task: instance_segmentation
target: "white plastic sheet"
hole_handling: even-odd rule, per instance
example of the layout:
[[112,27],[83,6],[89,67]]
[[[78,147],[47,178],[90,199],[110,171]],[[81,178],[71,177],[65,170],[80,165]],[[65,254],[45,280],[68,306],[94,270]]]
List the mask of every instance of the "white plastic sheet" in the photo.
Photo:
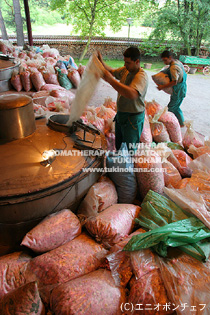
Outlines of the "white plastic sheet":
[[68,126],[71,126],[73,122],[78,120],[80,116],[82,116],[83,113],[86,106],[88,105],[91,98],[101,77],[103,76],[104,67],[103,66],[95,54],[93,54],[90,59],[82,77],[82,79],[76,93],[76,95],[71,107],[70,116],[69,120],[67,123]]

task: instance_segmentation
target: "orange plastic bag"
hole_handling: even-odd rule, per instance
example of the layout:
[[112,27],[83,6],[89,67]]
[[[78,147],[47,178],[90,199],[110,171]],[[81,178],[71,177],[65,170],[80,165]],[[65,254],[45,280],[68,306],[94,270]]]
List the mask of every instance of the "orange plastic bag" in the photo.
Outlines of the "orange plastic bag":
[[118,315],[122,314],[120,308],[121,304],[125,302],[125,290],[116,286],[113,279],[110,271],[102,269],[98,270],[90,273],[89,274],[68,282],[57,287],[52,291],[50,304],[52,311],[56,314],[98,315],[105,315],[109,314]]
[[175,306],[177,306],[176,313],[179,315],[181,314],[186,315],[191,315],[193,312],[198,315],[209,315],[210,303],[210,266],[209,262],[203,263],[192,257],[185,254],[181,254],[176,258],[170,259],[166,259],[158,258],[159,262],[161,274],[167,293],[170,299]]
[[78,218],[74,213],[67,209],[65,209],[59,212],[48,216],[34,228],[26,234],[21,244],[31,249],[35,252],[42,253],[52,250],[70,241],[76,237],[81,234],[81,226],[80,222]]
[[166,315],[173,314],[172,308],[171,306],[171,310],[165,310],[164,307],[166,304],[171,305],[170,301],[167,294],[159,269],[155,269],[141,277],[138,281],[133,277],[130,283],[130,293],[128,299],[128,303],[131,307],[129,311],[125,312],[126,315],[136,315],[140,314],[145,315]]
[[144,198],[149,190],[152,190],[161,194],[163,193],[164,183],[164,177],[162,167],[161,159],[159,155],[155,152],[153,151],[152,150],[151,155],[141,155],[141,151],[136,157],[138,161],[134,163],[135,168],[141,169],[136,173],[139,188],[139,192],[142,199]]
[[154,117],[154,115],[158,113],[158,111],[162,109],[161,105],[159,104],[154,100],[153,100],[150,102],[145,101],[145,105],[146,111],[148,115],[149,116]]
[[182,137],[180,125],[178,120],[174,113],[170,112],[169,112],[167,107],[166,106],[164,110],[163,110],[161,115],[159,119],[160,122],[164,123],[169,134],[169,136],[172,142],[182,145]]
[[171,186],[176,187],[178,182],[182,179],[182,178],[179,172],[175,166],[171,163],[169,161],[161,163],[164,170],[164,179],[165,185],[166,187],[170,185],[173,185]]
[[45,309],[39,294],[38,288],[36,282],[31,282],[7,294],[0,302],[0,314],[3,315],[23,315],[27,314],[32,315],[44,315],[45,313]]
[[92,238],[87,235],[83,233],[79,236],[73,240],[51,251],[36,257],[30,261],[27,267],[27,282],[33,281],[37,281],[40,288],[44,286],[52,286],[57,284],[66,282],[76,278],[93,271],[97,269],[105,258],[107,251],[100,245],[95,242]]
[[85,226],[89,233],[94,236],[97,241],[102,243],[108,248],[109,248],[120,241],[126,236],[131,233],[134,226],[134,220],[138,215],[141,207],[130,204],[115,204],[106,209],[102,212],[97,215],[98,216],[88,218],[86,222]]
[[147,113],[145,113],[145,117],[144,124],[142,132],[140,139],[140,142],[143,143],[152,143],[152,135],[149,121],[149,117],[148,117]]
[[129,252],[123,251],[124,246],[128,243],[132,236],[137,235],[143,231],[145,231],[141,229],[138,229],[138,230],[132,233],[121,241],[113,246],[110,250],[109,254],[106,258],[113,277],[117,286],[126,286],[133,274],[133,270],[131,262],[131,258],[132,254],[135,254],[133,252]]
[[0,298],[1,298],[9,292],[25,284],[26,283],[25,274],[26,269],[29,262],[30,262],[31,258],[30,256],[25,254],[22,252],[16,252],[11,254],[0,257]]

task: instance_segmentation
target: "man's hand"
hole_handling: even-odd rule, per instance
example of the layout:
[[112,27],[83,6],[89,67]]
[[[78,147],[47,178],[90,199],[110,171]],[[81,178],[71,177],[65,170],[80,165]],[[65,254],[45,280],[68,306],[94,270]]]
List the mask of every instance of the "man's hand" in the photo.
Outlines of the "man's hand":
[[165,87],[163,85],[157,84],[157,89],[159,90],[161,90]]

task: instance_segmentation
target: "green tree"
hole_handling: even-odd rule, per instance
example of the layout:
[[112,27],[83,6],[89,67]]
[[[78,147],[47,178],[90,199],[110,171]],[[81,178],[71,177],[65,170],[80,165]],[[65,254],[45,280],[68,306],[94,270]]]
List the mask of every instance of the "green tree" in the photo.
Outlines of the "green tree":
[[199,55],[199,51],[202,41],[209,40],[210,26],[210,0],[168,0],[164,6],[157,12],[158,16],[157,22],[155,26],[155,29],[151,36],[163,39],[170,38],[174,40],[182,40],[185,47],[188,55],[191,55],[191,48],[195,46],[195,55]]
[[123,8],[123,2],[119,0],[71,0],[51,0],[51,6],[53,10],[57,9],[63,14],[65,14],[65,18],[67,22],[74,25],[74,33],[80,33],[81,36],[88,36],[87,43],[80,57],[80,62],[84,57],[90,44],[92,36],[97,35],[104,35],[105,26],[110,25],[113,30],[115,31],[121,28],[121,24]]
[[[58,23],[63,23],[63,20],[59,12],[52,12],[50,9],[50,0],[29,0],[29,3],[30,15],[32,27],[35,25],[45,25],[43,24],[52,25]],[[14,14],[13,0],[0,0],[3,18],[8,31],[13,32],[17,29],[16,28]],[[26,28],[26,21],[24,8],[23,1],[20,1],[21,13],[22,17],[23,29],[25,32]]]
[[139,19],[142,15],[143,10],[145,6],[148,6],[148,3],[153,2],[146,0],[101,0],[51,0],[51,9],[58,9],[61,13],[65,15],[66,21],[74,26],[74,33],[79,33],[82,37],[87,36],[87,43],[80,57],[80,61],[83,59],[87,51],[91,41],[91,38],[95,35],[100,35],[104,36],[105,27],[109,25],[112,30],[116,31],[120,30],[123,25],[126,25],[126,18],[131,17],[134,19]]

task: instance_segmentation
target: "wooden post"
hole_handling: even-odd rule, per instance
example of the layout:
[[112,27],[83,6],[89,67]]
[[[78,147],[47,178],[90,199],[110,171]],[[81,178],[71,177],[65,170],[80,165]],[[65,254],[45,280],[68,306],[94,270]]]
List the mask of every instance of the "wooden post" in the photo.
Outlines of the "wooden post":
[[26,17],[27,26],[28,38],[29,46],[33,46],[32,30],[31,28],[30,13],[29,9],[28,0],[24,0],[25,13]]

